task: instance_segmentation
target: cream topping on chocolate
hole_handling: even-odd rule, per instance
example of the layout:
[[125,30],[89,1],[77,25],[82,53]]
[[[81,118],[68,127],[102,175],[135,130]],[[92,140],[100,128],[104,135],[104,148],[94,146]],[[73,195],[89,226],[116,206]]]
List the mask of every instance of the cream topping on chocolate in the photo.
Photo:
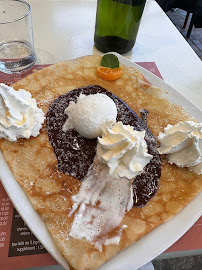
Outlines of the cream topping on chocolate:
[[131,210],[133,206],[133,200],[132,181],[124,177],[115,177],[109,174],[109,169],[106,164],[101,164],[98,160],[96,155],[94,162],[89,169],[88,173],[82,182],[79,193],[71,197],[73,202],[73,205],[69,214],[70,217],[74,213],[74,218],[69,235],[76,239],[80,239],[84,238],[88,241],[94,244],[101,253],[103,245],[114,244],[119,244],[122,234],[122,230],[114,237],[110,238],[107,234],[119,225],[126,212]]
[[81,94],[78,98],[76,104],[72,101],[69,105],[65,110],[65,114],[67,114],[68,118],[63,126],[63,131],[65,132],[69,129],[75,128],[78,133],[82,136],[89,139],[93,139],[99,137],[97,136],[102,136],[103,129],[116,123],[117,111],[116,106],[112,99],[106,95],[97,93],[93,95],[83,95]]
[[133,126],[135,130],[141,131],[145,130],[145,138],[147,145],[149,154],[154,156],[144,169],[144,172],[136,177],[133,183],[133,191],[134,195],[133,200],[133,205],[141,207],[145,205],[154,195],[158,188],[158,183],[161,173],[161,165],[160,156],[157,150],[157,146],[156,139],[147,126],[146,120],[148,113],[147,111],[142,111],[141,114],[142,119],[139,118],[136,113],[131,110],[125,103],[112,93],[97,85],[93,85],[73,90],[65,94],[60,96],[51,103],[46,119],[47,129],[50,141],[54,149],[58,162],[58,167],[60,171],[81,180],[83,180],[92,164],[96,153],[97,139],[87,139],[81,136],[74,128],[63,133],[62,128],[67,118],[64,111],[72,100],[75,103],[80,94],[89,95],[99,93],[105,94],[111,98],[115,102],[117,109],[117,121],[122,121],[124,125],[129,125]]
[[107,127],[104,131],[102,138],[98,138],[97,153],[98,159],[100,163],[106,164],[109,168],[109,174],[118,177],[125,177],[128,179],[133,179],[144,171],[144,167],[149,163],[153,156],[147,153],[147,145],[145,139],[145,130],[141,131],[134,130],[132,126],[128,125],[123,125],[122,122],[118,122],[111,127]]

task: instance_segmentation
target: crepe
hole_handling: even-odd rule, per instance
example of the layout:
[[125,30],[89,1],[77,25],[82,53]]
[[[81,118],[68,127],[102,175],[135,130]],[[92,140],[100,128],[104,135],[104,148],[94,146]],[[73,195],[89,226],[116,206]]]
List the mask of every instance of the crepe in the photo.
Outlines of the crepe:
[[[27,139],[20,139],[16,142],[11,142],[4,140],[0,140],[0,147],[7,162],[15,178],[26,193],[36,211],[40,214],[56,244],[59,250],[73,268],[80,270],[96,269],[122,250],[134,243],[164,222],[170,219],[186,206],[202,189],[202,176],[197,175],[186,168],[178,168],[177,166],[168,164],[166,158],[162,156],[162,173],[157,194],[142,208],[133,207],[131,211],[126,213],[119,227],[108,233],[110,237],[114,235],[125,225],[119,245],[113,245],[103,246],[102,252],[98,251],[93,244],[84,239],[78,240],[68,236],[74,216],[68,217],[72,204],[71,196],[78,193],[81,184],[79,180],[60,172],[57,167],[58,163],[52,147],[44,124],[38,137]],[[148,109],[148,126],[156,137],[169,124],[175,125],[180,121],[190,120],[192,118],[180,107],[170,103],[161,96],[161,90],[154,87],[146,81],[142,74],[133,68],[121,65],[124,71],[122,77],[114,82],[106,81],[98,77],[95,70],[101,63],[101,56],[86,56],[74,60],[62,62],[48,67],[25,78],[12,85],[16,89],[27,89],[36,100],[46,115],[50,104],[57,97],[73,89],[90,85],[100,85],[120,98],[132,109],[138,114],[140,110]]]

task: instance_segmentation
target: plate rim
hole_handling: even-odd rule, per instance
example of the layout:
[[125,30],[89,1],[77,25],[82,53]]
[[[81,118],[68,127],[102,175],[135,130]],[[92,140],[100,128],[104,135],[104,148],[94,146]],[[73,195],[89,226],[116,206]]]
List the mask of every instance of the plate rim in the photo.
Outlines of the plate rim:
[[[127,270],[131,269],[135,270],[153,259],[164,251],[181,237],[185,233],[186,233],[202,214],[202,210],[196,210],[196,208],[202,201],[202,191],[189,204],[170,220],[160,225],[152,231],[132,245],[118,254],[98,269],[103,270],[108,270],[116,268],[116,270],[122,270],[127,268]],[[69,265],[65,258],[61,254],[58,250],[45,224],[42,219],[33,207],[30,201],[23,190],[15,179],[7,163],[4,158],[1,149],[0,152],[0,164],[3,163],[7,171],[0,169],[0,179],[3,186],[11,200],[14,206],[33,234],[35,235],[55,260],[65,268],[69,270]],[[141,72],[146,79],[156,86],[165,90],[171,95],[171,101],[172,99],[172,95],[181,99],[182,103],[188,108],[188,114],[193,113],[195,118],[199,121],[202,121],[202,111],[188,99],[154,74],[137,64],[132,62],[123,56],[115,52],[109,52],[116,55],[119,59],[119,61],[127,66],[132,67]],[[30,210],[38,221],[47,238],[50,238],[48,244],[46,239],[39,237],[39,234],[33,226],[33,219],[29,220],[28,216],[23,213]],[[10,182],[7,181],[7,172],[13,184],[12,191],[14,187],[19,189],[22,196],[23,196],[23,200],[19,200],[20,196],[12,197],[10,187]],[[163,232],[169,229],[175,228],[175,237],[171,236],[165,243],[165,236]],[[161,247],[155,243],[152,243],[152,239],[157,237],[160,238]],[[26,207],[26,211],[21,210],[24,203],[20,204],[24,199],[27,203]],[[192,217],[190,221],[186,219],[187,213]],[[176,229],[176,225],[183,226],[183,229]],[[137,256],[134,263],[134,251]],[[73,58],[68,61],[74,60]],[[182,218],[183,222],[180,222]]]

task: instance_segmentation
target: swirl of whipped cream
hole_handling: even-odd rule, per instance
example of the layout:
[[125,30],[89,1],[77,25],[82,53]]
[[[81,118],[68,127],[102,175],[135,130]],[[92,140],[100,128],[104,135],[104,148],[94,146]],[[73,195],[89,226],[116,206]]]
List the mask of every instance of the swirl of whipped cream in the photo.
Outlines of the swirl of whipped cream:
[[38,135],[44,121],[44,114],[42,110],[37,107],[36,100],[32,97],[30,92],[20,89],[19,91],[15,91],[13,88],[1,83],[0,86],[0,138],[4,138],[10,141],[15,141],[19,138],[28,138],[32,136],[36,137]]
[[135,131],[131,125],[125,125],[121,122],[117,122],[113,127],[107,127],[104,131],[102,138],[98,138],[97,155],[98,159],[101,163],[105,163],[109,168],[109,173],[114,176],[125,177],[128,179],[132,179],[143,172],[144,168],[150,161],[154,157],[148,153],[147,146],[146,142],[144,138],[145,134],[145,131]]
[[193,171],[198,174],[202,174],[202,124],[191,121],[186,121],[184,122],[179,122],[176,126],[169,125],[164,129],[164,133],[159,134],[158,138],[161,144],[160,148],[158,150],[160,154],[167,154],[168,156],[169,163],[173,164],[174,163],[180,167],[188,167],[189,170]]

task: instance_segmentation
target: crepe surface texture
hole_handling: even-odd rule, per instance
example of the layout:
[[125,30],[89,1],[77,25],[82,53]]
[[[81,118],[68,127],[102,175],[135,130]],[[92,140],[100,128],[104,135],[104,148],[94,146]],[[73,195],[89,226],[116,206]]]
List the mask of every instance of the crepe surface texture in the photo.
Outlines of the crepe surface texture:
[[[73,216],[68,217],[72,204],[71,196],[78,193],[81,184],[79,180],[60,172],[57,167],[58,163],[52,147],[44,124],[38,137],[27,139],[19,139],[15,143],[0,139],[0,147],[7,162],[15,178],[26,193],[34,208],[41,216],[61,253],[73,268],[80,270],[95,270],[122,250],[134,243],[164,222],[169,220],[187,205],[202,189],[202,176],[197,175],[187,169],[168,164],[166,158],[162,157],[162,173],[157,194],[142,208],[133,207],[124,217],[119,226],[109,233],[111,237],[121,230],[122,225],[127,225],[123,231],[119,245],[111,245],[103,246],[102,252],[98,251],[94,245],[84,239],[75,239],[69,236]],[[121,99],[134,111],[139,115],[140,110],[148,109],[148,126],[156,137],[169,124],[175,125],[179,122],[191,119],[181,107],[171,104],[160,95],[160,90],[151,86],[137,70],[121,65],[124,71],[122,77],[114,82],[106,81],[98,77],[95,70],[101,63],[101,56],[86,56],[74,60],[62,62],[43,69],[13,84],[14,90],[23,89],[28,90],[36,100],[39,106],[46,115],[50,104],[55,98],[74,89],[90,85],[99,85],[113,93]]]

